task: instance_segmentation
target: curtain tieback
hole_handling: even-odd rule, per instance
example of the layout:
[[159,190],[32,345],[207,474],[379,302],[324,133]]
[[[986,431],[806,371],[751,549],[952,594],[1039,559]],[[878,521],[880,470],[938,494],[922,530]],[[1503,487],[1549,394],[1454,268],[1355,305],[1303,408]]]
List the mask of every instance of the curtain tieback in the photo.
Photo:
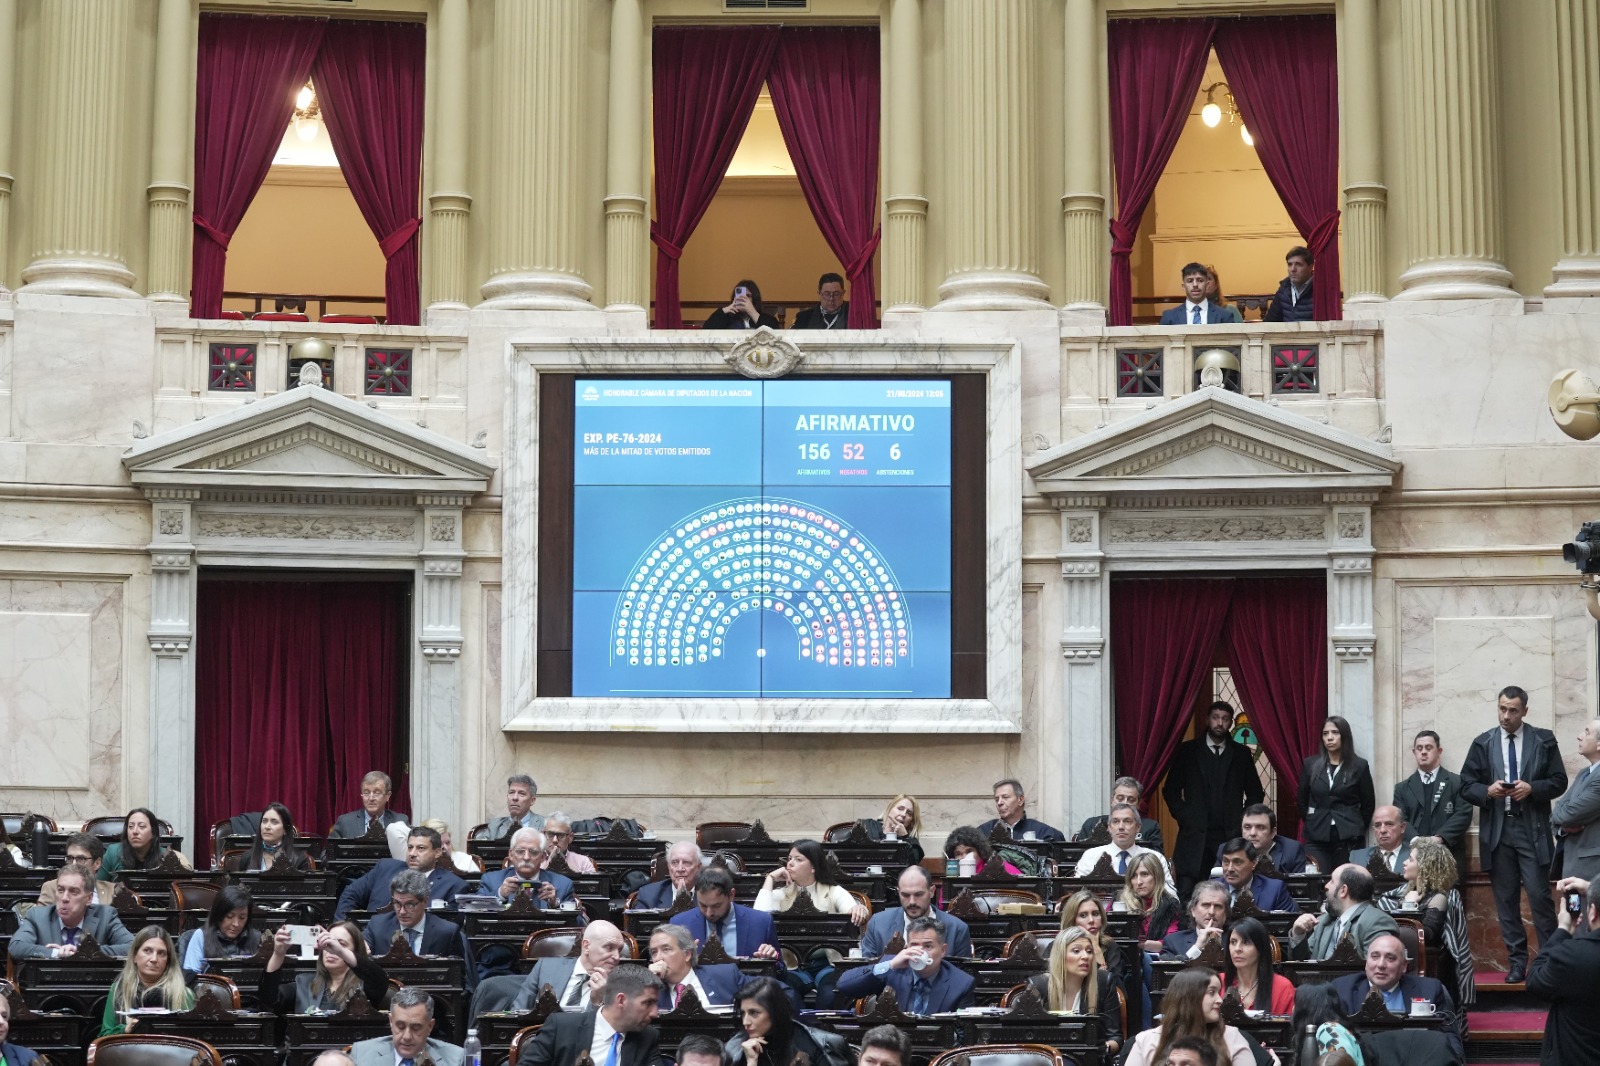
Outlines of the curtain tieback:
[[392,258],[410,241],[414,238],[420,227],[421,222],[420,218],[412,218],[403,223],[389,234],[380,240],[379,245],[386,259]]
[[225,233],[218,229],[202,216],[196,213],[193,217],[193,224],[197,228],[225,251],[228,247],[231,239],[230,235]]
[[1327,248],[1337,239],[1340,214],[1339,210],[1335,210],[1328,215],[1321,219],[1312,229],[1307,238],[1310,247],[1317,252],[1321,252]]
[[852,282],[870,268],[872,258],[881,243],[881,227],[879,227],[856,258],[845,267],[845,274]]
[[1137,238],[1137,229],[1129,227],[1119,219],[1112,219],[1109,224],[1109,228],[1112,239],[1111,252],[1113,256],[1125,257],[1130,256]]
[[650,232],[651,241],[671,260],[679,260],[683,253],[683,248],[668,240],[660,234],[656,223],[652,221]]

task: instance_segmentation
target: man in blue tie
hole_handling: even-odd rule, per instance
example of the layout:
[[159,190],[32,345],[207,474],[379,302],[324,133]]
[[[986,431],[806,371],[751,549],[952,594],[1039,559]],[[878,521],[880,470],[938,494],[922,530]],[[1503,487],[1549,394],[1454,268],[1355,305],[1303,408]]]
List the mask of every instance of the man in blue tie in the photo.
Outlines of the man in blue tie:
[[461,1066],[462,1054],[459,1047],[430,1037],[435,1024],[433,998],[429,992],[415,987],[402,987],[392,993],[389,999],[389,1020],[390,1036],[360,1041],[351,1046],[351,1057],[357,1066],[417,1066],[425,1061],[437,1066]]
[[938,919],[930,916],[912,920],[906,938],[906,948],[891,958],[882,959],[872,967],[854,967],[838,980],[837,992],[848,1000],[881,992],[886,987],[893,988],[900,1008],[909,1015],[923,1016],[956,1010],[975,1004],[975,979],[953,965],[944,965],[947,944],[944,924]]
[[526,1066],[567,1066],[586,1054],[596,1066],[654,1066],[658,1060],[659,1032],[652,1024],[658,1013],[662,982],[644,966],[623,963],[612,970],[601,993],[598,1010],[555,1014],[546,1019],[530,1046],[524,1049],[518,1061]]
[[1206,266],[1197,262],[1191,262],[1184,266],[1181,273],[1185,302],[1163,312],[1160,321],[1161,325],[1187,325],[1196,326],[1218,324],[1237,324],[1242,322],[1242,317],[1236,307],[1222,305],[1209,298],[1206,292],[1211,273]]

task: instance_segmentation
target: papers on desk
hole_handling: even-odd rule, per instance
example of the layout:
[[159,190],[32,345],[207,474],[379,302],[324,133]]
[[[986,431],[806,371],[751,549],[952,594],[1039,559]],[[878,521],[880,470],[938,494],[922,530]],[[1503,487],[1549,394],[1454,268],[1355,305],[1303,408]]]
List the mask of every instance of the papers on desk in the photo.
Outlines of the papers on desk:
[[453,898],[459,913],[484,913],[497,912],[503,909],[503,902],[496,896],[476,894],[458,894]]

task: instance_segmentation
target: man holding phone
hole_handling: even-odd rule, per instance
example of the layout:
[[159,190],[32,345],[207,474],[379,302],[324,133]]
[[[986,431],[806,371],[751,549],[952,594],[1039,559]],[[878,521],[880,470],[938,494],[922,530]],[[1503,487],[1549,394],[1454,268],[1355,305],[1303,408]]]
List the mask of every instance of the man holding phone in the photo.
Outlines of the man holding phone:
[[[523,828],[514,833],[511,839],[508,860],[511,864],[508,868],[487,874],[479,881],[479,895],[497,895],[503,901],[508,901],[523,889],[529,891],[535,906],[541,909],[558,909],[571,902],[575,910],[577,905],[573,882],[563,875],[543,868],[546,858],[546,841],[543,833],[538,830]],[[582,910],[577,908],[577,924],[583,924]]]
[[[1600,880],[1586,882],[1580,878],[1567,877],[1555,886],[1563,899],[1557,915],[1558,929],[1545,941],[1529,967],[1526,988],[1529,994],[1550,1004],[1539,1063],[1550,1066],[1594,1061],[1595,1049],[1600,1046],[1600,933],[1594,930],[1600,919]],[[1590,931],[1579,933],[1580,918]],[[1580,913],[1573,913],[1574,901]]]

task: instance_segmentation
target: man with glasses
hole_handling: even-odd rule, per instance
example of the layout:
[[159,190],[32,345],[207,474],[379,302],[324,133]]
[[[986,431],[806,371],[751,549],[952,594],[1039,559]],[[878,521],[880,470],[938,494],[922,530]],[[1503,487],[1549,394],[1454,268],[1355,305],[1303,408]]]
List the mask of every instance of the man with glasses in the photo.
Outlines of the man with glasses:
[[[91,834],[77,833],[68,838],[66,862],[84,867],[95,876],[94,902],[104,905],[111,905],[116,885],[112,882],[98,879],[106,847],[104,842]],[[51,906],[57,902],[57,882],[53,879],[44,883],[41,887],[38,899],[38,905]],[[17,912],[25,913],[25,907]]]
[[386,773],[374,770],[366,774],[361,781],[360,792],[362,808],[339,816],[329,833],[330,837],[349,839],[362,837],[366,835],[371,825],[375,822],[381,830],[392,824],[404,822],[406,817],[387,809],[392,793],[392,781]]
[[407,838],[407,857],[405,861],[390,859],[381,860],[366,874],[349,885],[341,894],[335,909],[335,920],[342,920],[353,910],[380,911],[390,903],[390,884],[394,877],[407,868],[419,872],[426,880],[426,894],[431,900],[448,901],[467,890],[467,884],[451,870],[445,859],[447,854],[438,831],[424,826],[411,828]]
[[466,960],[465,977],[467,991],[472,991],[476,982],[475,968],[471,962],[470,947],[459,925],[429,912],[430,897],[427,876],[419,871],[407,869],[396,874],[389,883],[392,911],[376,914],[367,925],[364,935],[372,956],[382,957],[402,940],[416,956],[457,957]]
[[568,816],[558,811],[546,817],[543,831],[546,839],[545,849],[547,857],[543,865],[546,869],[558,855],[562,857],[569,869],[574,873],[592,876],[598,872],[590,858],[569,850],[574,836]]
[[488,873],[479,881],[479,895],[497,896],[507,902],[521,890],[528,889],[535,906],[541,909],[572,909],[577,911],[577,922],[583,923],[582,911],[578,910],[573,882],[566,876],[544,868],[547,858],[545,835],[539,830],[525,828],[517,831],[511,837],[507,868]]

